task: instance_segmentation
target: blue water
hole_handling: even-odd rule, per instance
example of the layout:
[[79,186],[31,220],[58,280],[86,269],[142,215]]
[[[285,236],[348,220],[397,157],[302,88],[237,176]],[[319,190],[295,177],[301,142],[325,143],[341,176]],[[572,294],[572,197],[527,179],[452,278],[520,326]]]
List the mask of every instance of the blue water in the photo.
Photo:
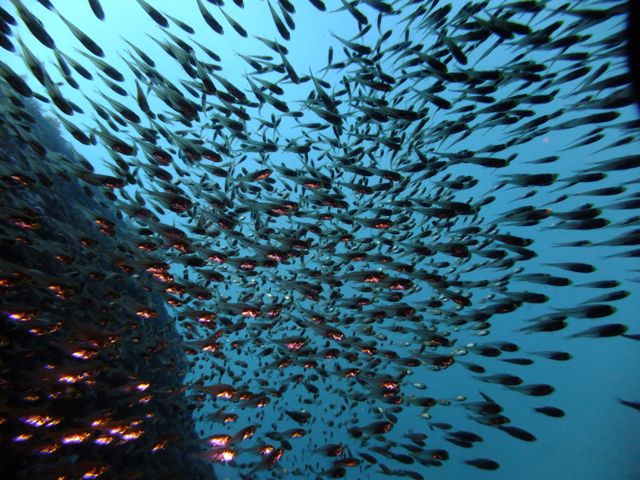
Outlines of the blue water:
[[[413,183],[395,199],[383,194],[372,203],[342,186],[356,217],[370,218],[369,209],[399,198],[425,199],[447,175],[470,175],[479,182],[472,188],[455,192],[455,201],[480,200],[491,194],[498,199],[481,209],[479,225],[488,228],[498,216],[521,205],[541,207],[565,193],[569,198],[547,208],[560,212],[570,212],[589,202],[601,209],[611,225],[593,231],[552,228],[560,219],[550,217],[533,226],[500,225],[500,232],[531,238],[537,257],[504,270],[485,266],[467,273],[465,267],[488,259],[474,255],[466,265],[445,254],[419,259],[419,267],[429,270],[432,262],[450,261],[452,269],[438,268],[438,274],[470,280],[495,280],[522,266],[525,273],[544,272],[571,278],[573,286],[553,287],[511,280],[509,291],[535,291],[551,298],[546,304],[525,304],[512,313],[494,316],[487,331],[445,325],[443,311],[455,311],[455,304],[447,300],[441,310],[418,306],[424,325],[433,321],[456,340],[454,347],[437,349],[437,353],[458,352],[470,343],[514,342],[521,351],[491,359],[469,353],[455,358],[484,365],[488,374],[510,373],[524,377],[526,384],[548,383],[557,390],[549,397],[529,397],[502,386],[480,382],[458,363],[438,372],[424,364],[403,380],[402,394],[450,400],[451,406],[437,405],[428,411],[405,405],[387,439],[407,444],[406,431],[428,434],[426,449],[445,448],[451,456],[441,468],[402,464],[375,454],[379,461],[395,469],[411,469],[433,479],[639,479],[640,414],[617,400],[640,400],[639,353],[637,341],[626,338],[567,338],[571,334],[605,323],[624,323],[632,334],[639,333],[637,322],[638,266],[634,258],[609,257],[634,247],[561,247],[556,244],[580,240],[605,241],[629,230],[615,226],[637,212],[610,208],[610,204],[637,193],[637,169],[608,172],[605,181],[575,185],[552,193],[562,182],[546,187],[493,189],[510,174],[557,173],[559,181],[596,167],[596,163],[637,153],[638,129],[623,129],[615,126],[638,118],[637,106],[627,105],[614,122],[537,132],[525,143],[488,156],[503,158],[518,154],[508,167],[497,169],[467,163],[451,166],[432,178]],[[315,303],[277,283],[272,276],[288,277],[303,267],[297,258],[275,269],[260,269],[252,285],[233,268],[219,269],[230,281],[213,285],[215,299],[201,304],[216,311],[216,299],[223,296],[236,303],[247,292],[255,293],[254,301],[268,303],[272,297],[290,303],[274,330],[259,333],[264,345],[254,345],[258,328],[247,328],[223,338],[225,359],[201,354],[184,382],[190,386],[206,372],[215,373],[205,384],[234,383],[229,375],[219,375],[211,365],[234,371],[250,391],[272,392],[287,384],[288,390],[257,413],[255,409],[207,398],[196,416],[201,437],[222,433],[233,434],[249,424],[259,425],[256,435],[240,444],[236,463],[214,466],[218,478],[235,479],[253,469],[241,465],[260,460],[256,453],[242,451],[264,442],[278,444],[264,435],[271,431],[283,432],[299,426],[282,412],[305,409],[314,416],[303,439],[288,439],[293,446],[273,469],[256,471],[257,478],[314,478],[331,468],[331,461],[313,451],[324,444],[345,442],[354,458],[367,449],[348,434],[348,428],[377,420],[371,409],[390,407],[376,398],[369,402],[350,398],[354,393],[372,395],[367,388],[332,374],[337,365],[347,369],[349,361],[317,359],[331,373],[326,380],[312,382],[322,393],[316,398],[290,379],[291,375],[313,373],[301,367],[273,368],[274,357],[259,358],[258,353],[279,338],[302,334],[293,319],[309,320],[309,310],[341,318],[358,313],[331,303],[327,283],[321,302]],[[290,50],[286,57],[299,76],[312,74],[328,83],[334,93],[343,88],[343,77],[352,78],[354,65],[342,70],[325,70],[328,49],[333,48],[335,62],[346,59],[341,44],[332,34],[348,40],[358,34],[357,21],[337,2],[327,1],[328,12],[320,12],[307,1],[295,1],[295,27],[288,42],[279,37],[265,1],[246,0],[244,9],[227,0],[223,10],[251,34],[246,39],[237,34],[212,3],[203,2],[224,27],[224,35],[215,34],[202,18],[195,2],[152,1],[153,7],[190,25],[197,32],[190,36],[172,24],[168,31],[186,40],[197,40],[222,57],[220,75],[255,100],[246,78],[254,69],[238,55],[270,55],[277,64],[281,59],[254,36],[277,40]],[[124,74],[127,99],[111,91],[96,75],[92,82],[75,75],[80,89],[60,85],[65,97],[80,106],[86,113],[67,118],[83,128],[94,128],[97,120],[86,97],[105,105],[99,91],[141,113],[135,101],[135,78],[126,63],[129,40],[156,61],[156,70],[177,87],[193,81],[151,38],[166,40],[161,28],[132,0],[102,0],[106,21],[97,20],[86,1],[54,1],[57,11],[100,44],[109,63]],[[325,175],[341,169],[320,153],[333,134],[330,128],[316,133],[266,104],[260,110],[251,108],[247,131],[255,141],[264,137],[283,147],[288,140],[311,141],[310,162]],[[568,328],[555,333],[521,333],[528,319],[572,307],[609,291],[577,285],[601,280],[616,280],[632,295],[614,303],[616,315],[598,320],[570,318]],[[535,111],[535,115],[565,113],[547,126],[582,118],[597,110],[575,108],[586,101],[580,90],[588,76],[537,91],[541,83],[503,82],[493,95],[497,102],[522,93],[539,94],[557,91],[549,104],[520,106]],[[449,71],[496,70],[505,73],[516,55],[545,64],[550,72],[566,73],[576,63],[551,59],[563,51],[535,49],[508,40],[484,57],[495,36],[471,53],[466,67],[449,60]],[[623,42],[624,14],[577,29],[591,38],[566,51],[587,51],[592,74],[606,62],[610,66],[597,81],[627,71],[624,51],[598,46],[597,41],[619,31]],[[424,135],[417,146],[428,157],[504,143],[519,124],[488,127],[479,115],[469,137]],[[501,403],[512,424],[536,435],[536,442],[522,442],[501,431],[472,421],[461,403],[481,401],[480,391]],[[268,166],[304,167],[299,155],[281,150],[261,155],[248,150],[242,162],[242,139],[229,143],[237,155],[222,161],[237,176]],[[89,68],[92,64],[74,49],[86,51],[58,17],[35,1],[23,1],[42,21],[58,48]],[[561,7],[607,9],[625,2],[549,1],[543,14],[516,14],[511,19],[539,30],[559,19],[568,25],[577,18],[554,9]],[[377,348],[397,351],[402,358],[417,354],[414,336],[390,331],[392,324],[415,327],[419,324],[389,317],[382,323],[372,323],[375,334],[386,335]],[[441,110],[428,101],[427,126],[434,127],[462,117],[455,109],[474,103],[460,99],[460,82],[437,94],[454,103],[452,110]],[[315,246],[304,258],[305,268],[318,268],[327,258],[340,263],[339,254],[357,250],[354,242],[333,247],[313,234]],[[282,86],[289,109],[298,111],[314,89],[312,81],[296,85],[271,72],[260,77]],[[101,145],[83,145],[67,135],[74,148],[101,173],[112,175],[110,153]],[[51,77],[61,81],[51,50],[41,45],[21,23],[15,33],[44,64]],[[475,432],[485,439],[467,450],[444,441],[445,431],[430,427],[430,422],[449,422],[455,429]],[[404,164],[418,161],[414,152],[408,149],[395,156],[374,154],[380,168],[399,171]],[[395,108],[417,106],[411,92],[433,85],[433,77],[411,78],[396,89],[409,88]],[[2,61],[26,78],[33,91],[46,95],[18,54],[3,53]],[[392,30],[386,46],[405,40],[403,14],[382,18],[382,31]],[[207,141],[214,136],[206,120],[189,126],[170,120],[164,124],[179,136],[190,130]],[[405,36],[433,53],[438,36],[420,29],[416,20]],[[377,465],[364,464],[348,469],[348,479],[378,479],[387,477]],[[379,37],[375,10],[361,2],[357,5],[373,25],[361,42],[373,48]],[[223,233],[210,247],[222,251],[230,245],[251,258],[260,254]],[[209,423],[204,416],[221,408],[241,416],[231,427]],[[284,235],[299,222],[316,223],[307,217],[280,216],[270,226]],[[173,176],[194,192],[204,170],[179,162],[189,177]],[[598,269],[588,274],[568,272],[547,265],[560,262],[587,262]],[[475,309],[491,304],[486,295],[501,296],[495,287],[471,289]],[[416,282],[421,288],[401,301],[418,305],[437,293],[424,282]],[[626,192],[615,197],[580,196],[580,192],[626,184]],[[591,145],[566,149],[594,128],[604,126],[604,137]],[[413,124],[390,133],[388,122],[378,131],[371,120],[373,136],[406,134],[405,145],[412,143]],[[487,457],[500,463],[500,470],[489,472],[474,468],[463,461]],[[274,172],[275,187],[311,211],[299,186],[295,192],[284,191],[282,176]],[[549,350],[568,351],[573,360],[559,363],[529,353]],[[191,281],[198,273],[179,264],[176,251],[165,253],[177,279],[188,269]],[[564,409],[567,417],[556,419],[538,414],[532,409],[546,404]],[[133,184],[124,189],[130,194],[156,189],[155,180],[138,171],[144,190]],[[145,88],[151,109],[171,117],[175,113]],[[187,216],[166,212],[161,221],[188,230]],[[372,342],[360,321],[340,329]],[[415,213],[414,236],[429,227],[432,219]],[[507,356],[533,358],[533,366],[512,365],[499,361]],[[272,115],[282,118],[277,132],[261,127],[256,117],[269,121]],[[381,69],[400,78],[395,56],[380,63]],[[357,238],[401,235],[363,227]],[[344,298],[362,294],[354,289],[364,284],[346,283],[339,291]],[[637,138],[626,146],[605,148],[628,134]],[[402,367],[384,362],[378,371],[396,375]],[[490,0],[479,15],[486,15],[506,2]],[[526,162],[557,154],[558,162],[539,165]],[[115,134],[127,141],[138,136],[130,126]],[[187,342],[195,339],[183,322],[175,323]],[[313,347],[322,350],[325,342],[308,328]],[[248,213],[243,214],[241,232],[254,229]],[[451,20],[468,1],[452,1]],[[471,225],[470,220],[458,216],[453,230]],[[307,109],[301,122],[323,121]],[[228,344],[239,339],[248,341],[238,352]],[[204,338],[212,332],[196,327],[195,340]],[[345,95],[340,112],[354,111]],[[336,220],[329,225],[349,230],[353,227]],[[418,381],[429,386],[425,392],[410,386]],[[528,200],[520,197],[534,188],[539,192]],[[414,10],[403,2],[395,2],[405,13]],[[410,255],[397,255],[396,261],[410,262]],[[587,93],[603,99],[610,91]],[[355,181],[347,171],[339,181]],[[333,403],[346,408],[345,413],[329,407]],[[199,60],[210,61],[197,47]],[[440,241],[452,238],[442,229]],[[1,5],[15,14],[10,1]],[[399,445],[392,452],[408,454]],[[353,96],[369,93],[353,89]],[[385,445],[372,439],[368,445]],[[246,370],[235,362],[247,362]]]

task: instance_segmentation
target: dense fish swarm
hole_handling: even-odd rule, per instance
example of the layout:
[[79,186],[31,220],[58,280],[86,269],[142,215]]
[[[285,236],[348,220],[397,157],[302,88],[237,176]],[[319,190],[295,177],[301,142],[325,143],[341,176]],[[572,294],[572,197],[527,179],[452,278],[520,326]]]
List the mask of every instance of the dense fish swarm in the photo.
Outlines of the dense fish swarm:
[[[435,469],[456,461],[470,472],[500,469],[501,451],[474,456],[473,449],[489,430],[526,442],[536,441],[535,423],[511,414],[508,400],[520,395],[531,415],[562,418],[566,412],[554,404],[555,385],[547,383],[533,364],[571,360],[572,352],[535,348],[548,332],[599,343],[610,337],[638,340],[615,311],[637,281],[621,270],[598,276],[606,264],[600,246],[630,261],[640,255],[637,145],[640,130],[627,63],[626,1],[584,1],[295,0],[188,2],[199,23],[173,17],[148,0],[130,1],[156,24],[153,52],[127,37],[115,58],[96,33],[82,30],[56,10],[55,1],[13,1],[0,11],[0,47],[13,54],[0,62],[2,156],[0,167],[0,310],[2,314],[0,416],[4,465],[16,479],[60,479],[215,478],[215,473],[232,478],[428,478]],[[313,72],[289,59],[299,10],[350,19],[353,36],[332,33],[326,61],[315,59]],[[238,51],[234,59],[220,58],[216,43],[255,37],[236,16],[247,11],[269,25],[271,36],[255,35],[258,51]],[[110,17],[109,1],[90,0],[77,5],[107,25],[120,19]],[[227,73],[228,65],[241,62],[246,70],[243,79]],[[51,36],[65,28],[75,39],[71,46]],[[54,142],[53,120],[71,143]],[[637,399],[620,399],[621,408],[640,409]],[[54,117],[42,119],[36,104]],[[562,308],[547,307],[555,295]]]

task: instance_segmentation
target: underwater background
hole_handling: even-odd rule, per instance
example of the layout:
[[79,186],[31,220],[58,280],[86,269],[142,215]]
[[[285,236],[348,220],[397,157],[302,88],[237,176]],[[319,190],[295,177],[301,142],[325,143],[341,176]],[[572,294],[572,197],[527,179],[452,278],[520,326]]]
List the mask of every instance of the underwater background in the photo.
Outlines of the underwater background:
[[640,390],[637,312],[639,242],[640,124],[629,64],[628,1],[313,1],[1,0],[0,208],[0,417],[2,478],[31,479],[243,478],[640,479]]

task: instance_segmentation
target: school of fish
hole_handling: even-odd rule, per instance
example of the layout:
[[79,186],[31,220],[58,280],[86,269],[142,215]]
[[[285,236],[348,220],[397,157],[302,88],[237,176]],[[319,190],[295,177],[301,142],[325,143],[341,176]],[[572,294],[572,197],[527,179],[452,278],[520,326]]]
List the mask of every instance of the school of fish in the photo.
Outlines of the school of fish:
[[[472,454],[486,429],[497,429],[517,441],[536,442],[536,432],[520,427],[524,419],[512,418],[505,401],[519,395],[534,414],[561,419],[566,412],[554,405],[555,385],[527,379],[528,365],[572,359],[571,351],[523,351],[518,342],[566,329],[568,337],[601,343],[612,337],[639,340],[615,306],[632,295],[632,270],[595,277],[605,267],[597,247],[606,246],[630,262],[640,256],[639,154],[630,153],[640,134],[626,40],[627,1],[477,0],[456,3],[437,0],[193,1],[208,31],[160,11],[151,0],[131,0],[158,28],[153,40],[168,58],[155,58],[128,38],[120,54],[129,70],[114,66],[98,36],[81,30],[56,10],[55,0],[13,0],[0,10],[0,44],[4,56],[20,57],[31,74],[27,79],[1,59],[0,268],[0,424],[15,478],[47,479],[228,478],[426,478],[449,462],[464,462],[470,471],[500,469],[500,451],[492,458]],[[288,57],[298,9],[325,16],[348,12],[357,34],[350,39],[331,33],[341,48],[330,47],[315,71],[301,71]],[[261,51],[236,53],[249,71],[240,81],[225,75],[225,61],[212,45],[220,39],[254,36],[231,14],[238,9],[252,9],[272,28],[272,37],[256,36]],[[35,133],[34,105],[50,116],[73,144],[94,150],[111,173],[96,173],[96,161],[49,145]],[[546,263],[537,240],[542,230],[552,230],[557,248],[567,249],[567,261]],[[53,211],[62,184],[79,200],[72,219]],[[430,396],[454,369],[465,372],[454,397]],[[50,21],[61,21],[77,41],[74,49],[58,43],[47,28]],[[107,0],[77,3],[107,25],[112,21]],[[537,155],[536,147],[549,134],[572,140],[549,155]],[[460,427],[447,419],[452,409],[463,409],[470,420]],[[496,338],[493,323],[512,323],[512,337]],[[585,302],[571,302],[572,289],[596,292]],[[49,50],[50,58],[42,59],[29,48],[35,41]],[[640,410],[639,398],[619,398],[621,407]],[[563,296],[563,308],[544,308],[554,295]],[[157,65],[173,64],[179,82]],[[70,99],[72,90],[86,99],[86,107]],[[498,52],[509,60],[497,65],[489,60]],[[539,316],[521,312],[522,307],[538,308]],[[289,89],[305,93],[293,102]]]

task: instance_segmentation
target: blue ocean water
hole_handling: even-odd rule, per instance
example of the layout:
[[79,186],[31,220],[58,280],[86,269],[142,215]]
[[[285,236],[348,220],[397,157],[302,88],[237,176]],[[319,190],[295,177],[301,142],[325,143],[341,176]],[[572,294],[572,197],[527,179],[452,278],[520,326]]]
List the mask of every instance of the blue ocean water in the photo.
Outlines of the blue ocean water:
[[[638,279],[635,257],[616,256],[634,246],[595,245],[634,230],[636,211],[616,207],[615,202],[637,198],[637,168],[607,169],[606,161],[638,154],[638,108],[631,100],[614,107],[602,106],[605,99],[632,96],[629,82],[611,87],[599,83],[627,72],[624,12],[607,17],[588,13],[620,10],[627,2],[585,1],[389,2],[398,13],[379,15],[375,2],[343,2],[326,1],[327,11],[296,0],[289,41],[281,37],[268,5],[284,20],[286,8],[267,1],[224,2],[223,11],[250,34],[244,39],[212,2],[201,2],[223,26],[219,35],[205,22],[196,2],[152,1],[151,6],[195,29],[191,35],[175,25],[162,29],[135,0],[102,0],[106,19],[97,19],[86,1],[52,1],[60,15],[91,37],[104,51],[104,61],[124,74],[125,97],[111,90],[67,25],[40,1],[19,2],[40,19],[59,50],[96,73],[91,81],[73,73],[79,88],[65,84],[52,50],[37,40],[22,21],[13,30],[14,53],[3,51],[2,60],[39,94],[49,96],[26,65],[20,42],[40,60],[65,97],[85,112],[67,116],[52,104],[41,106],[97,138],[96,144],[82,145],[62,125],[61,132],[98,174],[123,176],[98,126],[139,149],[135,155],[123,155],[135,180],[117,192],[114,210],[141,195],[149,208],[164,204],[157,194],[169,185],[178,186],[197,207],[181,214],[164,205],[160,223],[190,232],[193,255],[163,246],[153,257],[168,263],[177,283],[196,283],[212,296],[175,295],[186,303],[169,308],[192,366],[185,378],[185,404],[195,404],[196,434],[202,439],[256,426],[252,439],[234,440],[234,461],[212,456],[211,448],[182,452],[196,463],[208,454],[217,478],[333,478],[339,465],[319,451],[323,445],[342,444],[359,465],[346,468],[345,478],[376,479],[416,475],[440,479],[631,479],[640,478],[637,450],[640,414],[618,400],[639,401],[638,341],[621,335],[609,338],[569,337],[595,326],[620,322],[639,334],[635,309]],[[152,165],[135,122],[107,124],[88,100],[117,111],[107,96],[141,115],[140,127],[171,131],[159,144],[178,151],[167,168],[174,178],[165,184],[144,167]],[[192,267],[183,260],[213,250],[264,263],[273,250],[297,251],[281,239],[299,239],[302,227],[310,243],[273,267],[262,265],[253,276],[233,262]],[[157,43],[171,40],[170,33],[192,45],[199,61],[220,67],[207,72],[224,95],[202,94],[202,78],[190,74]],[[483,393],[500,405],[513,426],[535,434],[536,441],[522,441],[495,427],[482,424],[467,404],[483,401]],[[550,384],[556,389],[550,396],[529,396],[499,384],[483,382],[463,362],[481,364],[489,375],[508,373],[522,377],[524,384]],[[499,233],[530,239],[535,256],[506,264],[482,254],[493,248],[512,258],[520,252],[495,236]],[[225,384],[270,400],[263,408],[235,398],[229,402],[198,390],[203,385]],[[630,292],[618,301],[596,300],[616,307],[614,315],[599,319],[579,318],[580,309],[613,290]],[[161,99],[170,84],[202,110],[191,122]],[[199,139],[222,156],[221,162],[185,160],[181,140]],[[566,328],[553,332],[522,332],[536,318],[570,309]],[[408,291],[380,286],[348,275],[376,271],[413,281]],[[523,291],[547,295],[545,303],[519,302],[513,311],[498,314],[491,308]],[[578,229],[574,214],[588,204],[610,223],[600,228]],[[535,43],[533,33],[506,36],[500,17],[540,32],[560,21],[545,40]],[[231,319],[210,328],[184,316],[187,309],[206,310]],[[354,438],[353,427],[390,420],[394,427],[388,434]],[[523,274],[546,273],[570,279],[572,285],[560,287],[527,282]],[[528,205],[546,217],[529,225],[505,214]],[[454,431],[473,432],[483,438],[468,449],[445,440]],[[394,409],[378,386],[382,378],[399,382],[399,402]],[[483,357],[475,345],[517,344],[518,352]],[[323,92],[330,96],[343,122],[340,129],[312,109],[328,110]],[[395,172],[401,176],[390,189],[374,189],[388,180],[380,174],[358,173],[354,167]],[[516,186],[529,174],[557,174],[545,185]],[[295,174],[327,179],[331,186],[315,189],[293,179]],[[441,466],[419,463],[431,455],[433,449],[446,449],[449,457]],[[268,455],[257,451],[266,444],[282,449],[282,459],[267,467]],[[453,201],[478,206],[476,213],[448,216]],[[345,340],[331,341],[315,314],[345,334]],[[553,265],[570,262],[591,264],[595,272],[577,273]],[[137,81],[156,117],[145,116],[136,100]],[[288,114],[255,94],[256,88],[287,103]],[[207,417],[222,409],[239,417],[227,426]],[[547,405],[563,409],[567,416],[552,419],[533,410]],[[490,458],[501,467],[487,472],[464,461]],[[253,304],[262,310],[257,319],[225,304]],[[568,351],[571,361],[552,361],[533,352]],[[269,167],[274,184],[247,178],[248,174]],[[373,244],[368,256],[385,255],[392,261],[348,259]],[[612,290],[579,285],[608,279],[621,283]],[[428,336],[436,333],[452,340],[452,345],[433,348]],[[449,356],[455,362],[444,369],[430,364],[435,354]],[[284,201],[296,201],[295,214],[270,211]],[[584,193],[622,185],[626,191],[613,196]],[[489,33],[481,43],[464,36],[472,27]],[[419,114],[418,120],[394,117],[386,107]],[[286,339],[300,336],[307,341],[300,356]],[[302,425],[285,413],[303,410],[312,418]],[[382,352],[393,352],[403,359],[420,359],[418,367],[400,363]],[[462,243],[472,253],[459,257],[445,247]],[[287,54],[270,49],[259,37],[286,45]],[[532,64],[545,66],[540,75],[518,76]],[[222,282],[205,282],[206,268],[225,276]],[[605,172],[597,181],[576,181],[578,174]],[[511,159],[503,168],[470,159]],[[377,228],[364,220],[394,220],[390,229]],[[411,403],[420,396],[436,399],[429,409]],[[270,320],[265,308],[282,303],[281,315]],[[422,277],[398,270],[393,261],[411,265]],[[215,356],[202,347],[218,331]],[[148,71],[133,45],[155,60]],[[397,304],[412,306],[415,314],[392,313]],[[566,47],[549,42],[574,35],[576,42]],[[508,364],[504,358],[529,358],[533,365]],[[348,299],[367,296],[369,304],[354,308]],[[223,80],[250,98],[244,105]],[[345,207],[329,205],[323,193],[347,203]],[[3,8],[19,19],[14,2],[1,2]],[[410,251],[418,244],[436,250],[427,255]],[[448,287],[426,279],[427,274],[445,277]],[[284,432],[303,427],[302,438],[288,438]],[[216,177],[205,165],[224,168],[226,177]],[[211,60],[196,42],[218,54],[220,61]],[[616,111],[620,115],[604,120],[588,116]],[[327,359],[326,348],[338,348],[340,359]],[[465,51],[466,65],[453,52],[456,43]],[[220,217],[238,222],[229,230],[219,225]],[[521,127],[545,115],[550,118],[536,127]],[[450,185],[453,180],[475,183],[467,189]],[[146,223],[123,215],[135,230]],[[323,287],[316,300],[304,287]],[[210,200],[218,195],[229,201],[222,208]],[[347,368],[359,368],[356,378],[344,378]],[[466,307],[455,303],[458,294],[472,301]],[[243,135],[224,121],[242,122]],[[511,142],[510,146],[494,153],[486,148]],[[427,434],[424,447],[409,436]],[[426,11],[411,21],[406,16],[422,7]],[[576,241],[591,241],[589,246],[561,246]],[[295,84],[285,61],[303,81]],[[526,11],[530,3],[542,6],[541,12]],[[393,79],[377,85],[382,71]],[[367,16],[367,25],[357,21],[358,11]],[[555,155],[553,163],[531,163]],[[628,135],[632,142],[611,146]],[[361,452],[378,458],[373,465]],[[487,323],[472,315],[488,314]],[[374,190],[358,194],[357,186]],[[407,166],[423,162],[415,172]],[[205,236],[193,231],[204,225]],[[266,69],[258,74],[252,62]]]

